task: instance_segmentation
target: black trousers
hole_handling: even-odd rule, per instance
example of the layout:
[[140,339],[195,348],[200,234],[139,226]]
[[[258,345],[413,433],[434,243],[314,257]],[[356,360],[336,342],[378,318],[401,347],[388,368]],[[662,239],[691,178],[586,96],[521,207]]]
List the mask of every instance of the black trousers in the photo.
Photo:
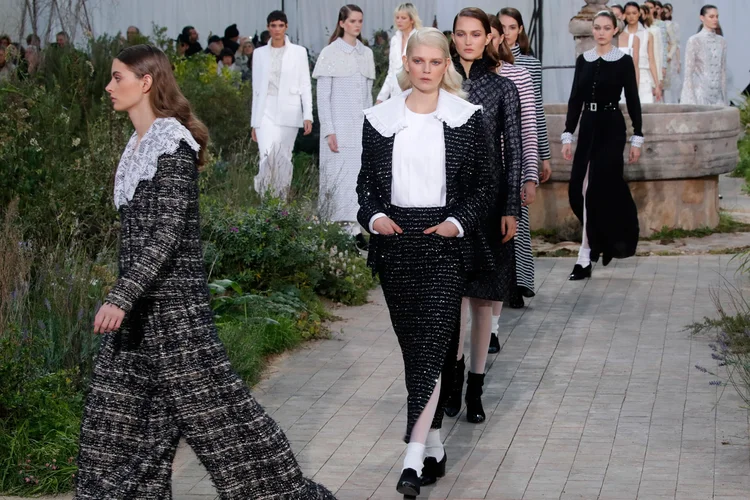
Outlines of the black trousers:
[[412,429],[430,399],[438,379],[442,374],[440,401],[431,427],[438,430],[442,424],[444,403],[450,391],[458,345],[461,303],[465,285],[460,243],[456,238],[446,238],[435,234],[425,235],[424,230],[444,221],[444,208],[405,208],[391,207],[388,214],[404,231],[402,235],[378,236],[379,255],[376,269],[379,275],[394,330],[397,336],[404,360],[408,415],[405,441],[409,442]]
[[212,313],[205,298],[182,301],[147,300],[137,304],[118,332],[105,335],[96,362],[82,421],[76,499],[170,499],[172,463],[180,437],[184,436],[209,472],[222,499],[335,499],[327,489],[304,478],[284,433],[255,400],[243,382],[232,369],[214,326]]

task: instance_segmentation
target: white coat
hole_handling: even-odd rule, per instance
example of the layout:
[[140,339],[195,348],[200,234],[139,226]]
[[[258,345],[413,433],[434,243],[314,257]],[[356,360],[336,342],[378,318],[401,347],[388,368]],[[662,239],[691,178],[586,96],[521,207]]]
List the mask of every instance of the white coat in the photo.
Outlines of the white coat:
[[[302,127],[305,120],[313,121],[312,90],[307,51],[304,47],[291,43],[286,36],[286,49],[283,56],[278,98],[278,108],[280,112],[275,117],[275,124],[279,126]],[[252,102],[251,127],[259,128],[263,118],[268,89],[270,66],[270,44],[256,49],[253,55],[252,74],[253,97]]]
[[[402,91],[398,83],[397,76],[403,66],[403,57],[406,53],[405,46],[402,51],[403,34],[399,29],[393,36],[390,41],[389,58],[389,65],[387,75],[383,85],[377,97],[377,101],[384,101],[394,96],[399,95]],[[409,36],[409,38],[417,31],[413,29]]]

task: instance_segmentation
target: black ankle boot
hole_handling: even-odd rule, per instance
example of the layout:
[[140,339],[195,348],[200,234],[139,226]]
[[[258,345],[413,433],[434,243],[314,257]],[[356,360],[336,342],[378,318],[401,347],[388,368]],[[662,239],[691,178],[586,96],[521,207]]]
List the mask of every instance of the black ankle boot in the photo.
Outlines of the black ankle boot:
[[481,397],[483,392],[482,390],[485,374],[477,374],[468,372],[467,389],[465,399],[467,407],[467,420],[472,423],[482,423],[485,419],[485,414],[482,403]]
[[491,354],[495,354],[501,351],[501,347],[498,336],[495,332],[492,332],[491,335],[490,344],[488,349],[488,353]]
[[420,493],[421,480],[417,473],[414,469],[408,468],[403,470],[396,488],[398,492],[404,495],[404,498],[416,498]]
[[460,360],[456,361],[455,371],[455,375],[451,391],[446,401],[444,411],[445,414],[450,417],[455,417],[460,411],[462,403],[462,396],[464,380],[465,364],[465,358],[463,355]]
[[433,457],[425,457],[421,479],[421,485],[425,486],[433,484],[440,478],[444,477],[446,472],[447,454],[444,449],[444,457],[439,462]]
[[508,300],[508,306],[513,309],[520,309],[525,307],[525,306],[521,292],[519,288],[514,286],[510,292]]

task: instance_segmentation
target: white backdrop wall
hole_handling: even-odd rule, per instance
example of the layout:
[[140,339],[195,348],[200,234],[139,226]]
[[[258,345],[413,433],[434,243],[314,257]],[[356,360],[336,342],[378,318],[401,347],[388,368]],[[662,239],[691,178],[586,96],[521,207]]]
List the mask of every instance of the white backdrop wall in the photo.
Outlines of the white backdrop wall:
[[[241,34],[251,36],[265,29],[267,12],[281,8],[282,0],[88,0],[87,4],[94,34],[124,32],[129,24],[135,25],[148,35],[153,24],[166,27],[170,36],[176,37],[184,25],[194,25],[199,32],[204,46],[209,33],[222,35],[226,26],[237,22]],[[566,102],[572,80],[572,68],[553,69],[557,66],[574,66],[575,59],[573,39],[568,31],[568,23],[584,4],[584,0],[546,0],[544,4],[544,97],[546,102]],[[750,45],[750,32],[747,28],[749,0],[711,0],[720,9],[720,19],[729,47],[728,59],[730,95],[735,95],[750,83],[750,59],[744,49]],[[290,23],[290,37],[317,53],[324,47],[335,24],[338,10],[346,0],[285,0],[284,4]],[[521,11],[526,22],[530,23],[533,0],[514,0],[510,2],[491,0],[413,0],[425,25],[430,26],[436,17],[440,30],[451,29],[453,18],[462,7],[472,5],[493,13],[505,6],[514,6]],[[364,32],[369,38],[375,30],[392,28],[393,10],[400,0],[354,0],[365,12]],[[675,19],[681,27],[682,55],[688,37],[696,32],[699,23],[698,13],[705,0],[672,0],[675,7]],[[10,33],[15,42],[20,37],[20,23],[23,0],[0,0],[0,32]],[[41,19],[40,28],[48,22]],[[54,26],[53,35],[60,27]],[[77,38],[81,42],[80,29]]]

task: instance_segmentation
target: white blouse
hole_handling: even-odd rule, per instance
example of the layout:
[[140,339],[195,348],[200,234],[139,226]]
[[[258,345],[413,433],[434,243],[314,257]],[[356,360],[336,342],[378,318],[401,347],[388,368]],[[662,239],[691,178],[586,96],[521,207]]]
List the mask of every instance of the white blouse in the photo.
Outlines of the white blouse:
[[270,45],[271,62],[269,76],[267,96],[278,96],[282,67],[282,63],[286,47],[286,43],[284,46],[277,48]]
[[392,180],[391,203],[399,207],[441,207],[446,205],[445,152],[443,123],[435,117],[435,113],[417,114],[406,107],[405,112],[406,127],[395,136],[393,150]]

